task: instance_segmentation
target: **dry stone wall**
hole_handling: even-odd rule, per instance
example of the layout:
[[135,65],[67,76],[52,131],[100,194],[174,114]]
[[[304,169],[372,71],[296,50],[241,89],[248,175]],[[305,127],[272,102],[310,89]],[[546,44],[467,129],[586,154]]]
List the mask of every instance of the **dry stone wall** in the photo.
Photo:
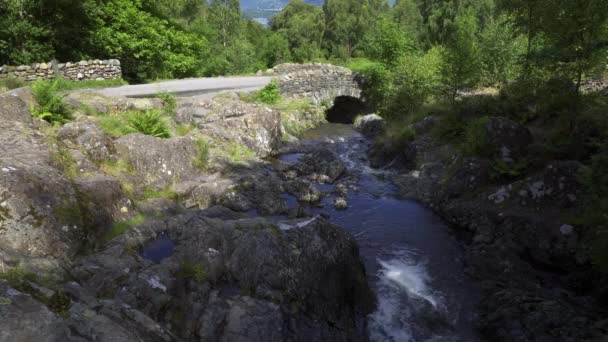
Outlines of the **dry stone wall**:
[[299,98],[310,98],[319,104],[323,101],[333,101],[336,97],[343,96],[349,96],[363,100],[361,86],[363,80],[357,75],[353,73],[350,69],[329,64],[315,63],[309,64],[282,64],[275,67],[272,70],[277,76],[282,95],[285,96]]
[[121,65],[119,61],[114,58],[109,60],[90,60],[73,63],[72,62],[64,63],[51,62],[45,63],[35,63],[31,65],[11,66],[4,65],[0,67],[0,79],[12,78],[16,78],[27,81],[33,81],[39,79],[53,79],[59,77],[71,80],[97,80],[118,79],[122,77]]

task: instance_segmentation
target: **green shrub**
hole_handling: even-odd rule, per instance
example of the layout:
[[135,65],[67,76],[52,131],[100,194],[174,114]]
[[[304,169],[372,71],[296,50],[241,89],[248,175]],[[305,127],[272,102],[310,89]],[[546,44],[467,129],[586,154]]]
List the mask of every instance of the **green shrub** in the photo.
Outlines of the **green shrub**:
[[74,90],[79,89],[86,89],[103,88],[124,85],[128,84],[127,82],[121,79],[99,80],[84,80],[76,81],[68,80],[61,78],[56,79],[57,85],[57,90],[64,91]]
[[490,157],[492,152],[488,147],[486,132],[486,126],[489,121],[489,117],[482,117],[471,122],[465,131],[464,138],[462,145],[463,152],[468,155],[473,156],[486,157]]
[[111,229],[104,236],[103,240],[107,242],[118,236],[123,234],[127,231],[132,227],[140,224],[145,221],[147,217],[143,215],[139,214],[133,218],[127,220],[116,222],[112,225]]
[[27,82],[23,80],[16,78],[11,77],[0,81],[0,88],[6,88],[9,90],[17,89],[18,88],[25,87],[27,84]]
[[194,130],[195,127],[193,125],[189,124],[179,124],[175,125],[175,135],[180,136],[185,136],[187,135]]
[[523,175],[528,165],[526,161],[521,161],[516,163],[512,162],[513,163],[506,162],[500,159],[496,159],[493,164],[493,171],[492,178],[497,179],[509,179],[516,178]]
[[170,187],[166,187],[166,188],[160,190],[152,189],[149,188],[144,190],[143,197],[143,199],[147,199],[164,198],[169,199],[176,200],[178,197],[177,193]]
[[183,260],[180,265],[180,267],[177,275],[183,278],[192,280],[199,283],[202,283],[206,281],[208,277],[207,273],[204,267],[200,262],[196,262],[187,260]]
[[255,97],[257,101],[263,103],[272,105],[278,103],[281,98],[279,85],[277,81],[274,80],[257,93]]
[[155,110],[145,110],[143,111],[137,111],[131,112],[126,115],[127,123],[126,121],[127,126],[137,132],[147,135],[160,138],[169,138],[171,135],[167,123],[160,112]]
[[38,103],[38,107],[32,107],[31,110],[33,116],[44,120],[53,124],[62,124],[71,121],[71,114],[64,102],[64,95],[59,93],[57,80],[52,82],[48,81],[38,80],[32,84],[31,89],[34,97]]
[[441,115],[439,123],[436,126],[433,131],[436,137],[441,140],[450,143],[457,143],[461,142],[465,134],[466,124],[462,117],[458,115],[451,113],[447,113],[449,114]]
[[200,138],[195,141],[196,150],[197,152],[196,157],[192,160],[193,166],[203,171],[207,170],[209,166],[209,162],[210,148],[208,142],[204,139]]
[[228,146],[226,152],[231,161],[236,162],[241,162],[247,159],[255,157],[255,153],[246,147],[239,144],[235,142],[231,142]]
[[118,115],[109,114],[107,115],[102,115],[97,118],[97,122],[100,128],[108,135],[113,138],[118,138],[131,133],[135,133],[135,130],[126,124],[124,118]]
[[177,100],[174,94],[167,92],[162,92],[156,96],[164,102],[163,111],[164,114],[170,116],[174,116],[176,111],[177,105]]
[[591,166],[584,171],[582,179],[585,186],[586,194],[584,209],[578,223],[589,230],[588,238],[591,240],[592,248],[592,260],[595,267],[603,272],[608,272],[608,153],[605,152],[594,157]]

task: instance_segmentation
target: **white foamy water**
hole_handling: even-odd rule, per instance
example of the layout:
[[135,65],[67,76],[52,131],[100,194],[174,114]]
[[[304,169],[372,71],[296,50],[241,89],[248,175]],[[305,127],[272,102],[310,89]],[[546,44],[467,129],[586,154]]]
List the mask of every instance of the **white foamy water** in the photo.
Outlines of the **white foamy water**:
[[414,333],[417,316],[421,314],[442,316],[445,310],[441,295],[432,289],[430,283],[431,279],[423,262],[417,261],[408,253],[396,253],[395,257],[389,260],[378,260],[380,267],[378,272],[377,289],[378,304],[377,309],[370,317],[369,331],[371,340],[375,342],[386,341],[402,342],[418,341]]
[[436,309],[438,305],[438,301],[431,293],[428,287],[429,276],[423,264],[417,263],[409,264],[401,259],[394,259],[386,262],[380,260],[379,262],[382,267],[382,277],[397,285],[399,289],[404,290],[411,296],[415,298],[419,298],[427,301]]

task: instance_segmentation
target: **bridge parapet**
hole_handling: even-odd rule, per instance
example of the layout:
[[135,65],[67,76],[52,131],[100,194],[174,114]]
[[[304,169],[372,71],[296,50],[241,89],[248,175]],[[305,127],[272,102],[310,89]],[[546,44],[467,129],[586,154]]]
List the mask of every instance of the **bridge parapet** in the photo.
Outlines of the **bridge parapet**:
[[302,64],[293,64],[289,63],[276,66],[272,69],[277,76],[282,96],[298,98],[310,98],[317,103],[325,101],[332,101],[336,98],[342,96],[347,96],[363,100],[362,97],[362,78],[347,68],[335,65],[318,63]]

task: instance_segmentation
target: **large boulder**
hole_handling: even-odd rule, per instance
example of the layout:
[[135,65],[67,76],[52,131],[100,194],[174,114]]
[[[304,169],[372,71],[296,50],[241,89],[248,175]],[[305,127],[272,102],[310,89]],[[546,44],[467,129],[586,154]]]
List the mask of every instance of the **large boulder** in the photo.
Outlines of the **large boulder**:
[[24,123],[28,123],[32,122],[32,114],[31,116],[30,106],[35,105],[36,103],[29,88],[21,88],[1,94],[0,95],[0,120],[5,121],[15,121]]
[[354,127],[364,135],[370,138],[374,138],[378,136],[383,134],[386,128],[386,124],[383,118],[376,114],[370,114],[361,117],[356,120],[355,121]]
[[346,167],[344,163],[336,153],[326,148],[319,148],[301,157],[298,163],[291,168],[296,171],[299,176],[308,178],[312,181],[323,183],[333,183],[346,172]]
[[196,145],[191,137],[176,137],[167,139],[163,139],[137,133],[133,133],[116,140],[115,145],[120,157],[129,161],[134,169],[137,173],[139,182],[146,186],[150,186],[158,188],[163,188],[176,182],[195,177],[200,171],[192,164],[197,155]]
[[0,281],[0,341],[13,342],[46,341],[68,341],[69,331],[67,325],[63,322],[62,318],[50,310],[44,305],[37,301],[28,294],[19,291],[11,287],[4,281]]
[[265,157],[271,154],[281,143],[281,121],[280,114],[266,106],[241,101],[236,98],[227,96],[210,99],[206,97],[196,97],[180,100],[177,112],[176,119],[179,123],[187,123],[196,125],[205,134],[224,141],[235,142],[240,144],[255,152],[258,157]]
[[69,148],[81,150],[95,163],[99,163],[113,159],[116,152],[114,144],[111,138],[106,135],[96,124],[88,122],[72,122],[66,124],[59,129],[57,133],[58,138]]
[[507,118],[499,117],[489,117],[484,126],[485,137],[485,141],[492,150],[492,153],[506,162],[518,161],[521,157],[526,155],[528,147],[532,141],[532,136],[529,130],[524,126]]
[[170,326],[176,335],[187,340],[265,341],[276,340],[300,340],[306,336],[314,340],[351,341],[365,340],[363,326],[356,322],[372,309],[372,298],[354,239],[341,229],[320,218],[279,222],[257,218],[246,218],[227,209],[212,208],[159,220],[150,220],[110,242],[106,250],[83,259],[73,274],[83,287],[113,300],[122,301],[146,315],[157,319],[162,326]]
[[[66,177],[62,171],[53,166],[57,161],[57,152],[52,150],[47,143],[44,135],[20,123],[2,121],[0,125],[0,204],[2,220],[0,220],[0,249],[24,256],[45,257],[52,256],[63,259],[69,259],[77,249],[83,236],[83,214],[80,207],[79,194],[74,188],[70,179]],[[12,264],[12,260],[2,260],[6,264]]]

